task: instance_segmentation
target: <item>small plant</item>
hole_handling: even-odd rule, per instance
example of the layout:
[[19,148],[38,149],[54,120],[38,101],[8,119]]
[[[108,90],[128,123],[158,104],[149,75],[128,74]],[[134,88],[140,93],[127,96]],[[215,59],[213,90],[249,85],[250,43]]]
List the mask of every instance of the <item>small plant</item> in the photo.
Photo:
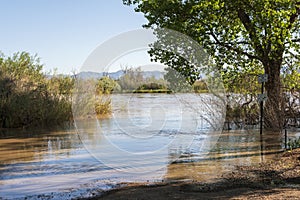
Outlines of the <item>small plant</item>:
[[95,111],[98,117],[103,117],[103,116],[111,114],[111,100],[109,96],[105,96],[101,95],[103,96],[98,96],[95,103]]
[[287,142],[288,149],[293,150],[293,149],[300,148],[300,137],[299,137],[295,139],[289,139],[288,144]]

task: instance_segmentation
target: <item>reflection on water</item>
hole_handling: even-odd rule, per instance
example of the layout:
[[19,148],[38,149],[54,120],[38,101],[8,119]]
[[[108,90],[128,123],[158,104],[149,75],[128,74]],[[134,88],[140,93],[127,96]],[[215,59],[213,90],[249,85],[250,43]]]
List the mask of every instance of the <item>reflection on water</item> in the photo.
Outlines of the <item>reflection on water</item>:
[[149,173],[156,172],[164,168],[170,163],[177,160],[181,154],[190,152],[191,150],[198,153],[202,153],[208,149],[217,141],[218,137],[211,137],[213,134],[217,136],[221,131],[215,130],[218,124],[216,121],[222,121],[222,113],[216,109],[209,109],[208,103],[203,104],[203,100],[208,101],[215,97],[213,95],[171,94],[116,94],[112,96],[113,116],[110,120],[98,120],[91,118],[88,125],[80,120],[76,120],[76,126],[84,146],[94,157],[109,167],[129,173]]
[[[221,178],[222,173],[233,170],[235,166],[248,166],[257,164],[271,159],[279,152],[283,150],[283,136],[277,133],[265,132],[262,136],[259,134],[259,130],[237,130],[235,131],[224,131],[219,138],[218,142],[208,155],[202,157],[197,155],[182,156],[182,158],[168,167],[168,171],[165,177],[167,179],[175,179],[180,178],[201,181],[213,181],[216,179]],[[289,134],[293,135],[296,133],[291,133]]]
[[[194,127],[197,120],[190,118],[183,125],[188,128],[177,131],[180,115],[158,114],[163,109],[156,109],[159,104],[160,108],[169,102],[168,96],[164,96],[164,102],[160,102],[151,112],[147,107],[140,106],[140,102],[135,99],[129,103],[138,109],[135,113],[131,108],[130,117],[124,115],[124,113],[115,111],[115,120],[105,119],[99,121],[90,119],[76,124],[80,135],[74,128],[52,131],[38,131],[4,130],[0,131],[0,197],[11,199],[35,195],[52,193],[50,197],[58,199],[89,195],[102,189],[108,189],[119,183],[129,181],[153,181],[187,179],[202,181],[211,181],[215,178],[219,178],[223,171],[233,170],[234,165],[252,165],[269,159],[283,147],[281,134],[265,133],[261,139],[258,131],[248,131],[244,130],[234,131],[224,131],[220,135],[203,128],[209,126],[203,122],[202,128],[193,128],[195,135],[192,131],[188,131],[189,126]],[[112,143],[121,149],[132,154],[142,150],[151,152],[162,146],[167,148],[142,160],[138,157],[133,161],[134,156],[130,157],[123,154],[117,154],[111,147]],[[141,169],[154,169],[155,165],[164,166],[151,173],[141,173],[137,174],[129,173],[127,169],[133,166],[129,161],[138,163]],[[123,132],[125,127],[130,134],[131,127],[124,126],[129,117],[134,126],[139,126],[141,132],[135,132],[129,137],[117,128],[114,123],[122,124]],[[169,116],[166,126],[155,126],[146,128],[162,116]],[[207,154],[204,149],[211,146],[202,143],[218,140],[213,149]],[[157,96],[146,96],[138,96],[148,102]],[[175,109],[170,104],[170,110],[176,114]],[[124,109],[121,105],[114,108],[120,110]],[[174,137],[179,137],[172,145],[168,145],[174,141]]]

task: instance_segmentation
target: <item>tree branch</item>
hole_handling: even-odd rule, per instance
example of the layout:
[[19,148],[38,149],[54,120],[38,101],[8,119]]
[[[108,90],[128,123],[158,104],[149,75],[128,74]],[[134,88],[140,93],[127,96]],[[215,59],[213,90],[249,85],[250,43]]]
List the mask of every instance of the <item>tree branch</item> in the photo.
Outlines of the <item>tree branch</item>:
[[300,38],[294,38],[296,39],[292,39],[291,41],[297,43],[295,42],[300,42]]
[[251,59],[256,59],[260,60],[260,58],[254,55],[252,55],[246,52],[234,47],[229,45],[228,43],[222,42],[218,39],[216,35],[211,31],[211,33],[210,33],[212,37],[213,37],[216,42],[216,44],[220,45],[228,49],[228,50],[232,50],[239,54],[245,55],[246,56],[250,58]]
[[[251,43],[245,41],[242,41],[238,42],[223,42],[224,45],[231,45],[238,44],[251,45]],[[216,43],[213,42],[209,44],[219,44],[221,43],[215,42]]]
[[293,52],[289,50],[287,53],[288,53],[293,57],[297,59],[299,59],[300,57],[300,55],[296,53],[296,54]]
[[296,12],[291,15],[290,18],[289,22],[288,29],[292,29],[291,28],[293,24],[297,19],[297,18],[300,14],[300,2],[297,2],[295,3],[296,7]]
[[291,41],[290,43],[289,41],[284,43],[284,45],[290,44],[292,41],[293,43],[297,43],[300,42],[300,38],[297,38],[289,40]]
[[263,48],[262,47],[260,43],[259,45],[258,37],[257,39],[255,28],[251,21],[249,16],[247,15],[243,9],[239,9],[238,12],[238,16],[247,31],[248,31],[249,35],[250,38],[253,43],[255,51],[259,52],[258,53],[258,55],[263,56],[264,54]]

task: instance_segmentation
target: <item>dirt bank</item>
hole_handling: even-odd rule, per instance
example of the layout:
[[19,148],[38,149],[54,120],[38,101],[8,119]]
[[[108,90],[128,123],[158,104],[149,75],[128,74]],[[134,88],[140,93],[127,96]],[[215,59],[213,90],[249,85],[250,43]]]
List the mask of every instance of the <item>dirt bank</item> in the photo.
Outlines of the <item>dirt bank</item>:
[[246,167],[239,166],[232,172],[223,174],[222,179],[216,181],[212,183],[187,182],[163,183],[154,185],[140,184],[129,184],[122,188],[109,191],[98,197],[89,198],[93,200],[102,199],[140,199],[138,200],[147,199],[193,199],[300,199],[300,149],[287,152],[281,154],[271,162],[263,163],[255,167]]

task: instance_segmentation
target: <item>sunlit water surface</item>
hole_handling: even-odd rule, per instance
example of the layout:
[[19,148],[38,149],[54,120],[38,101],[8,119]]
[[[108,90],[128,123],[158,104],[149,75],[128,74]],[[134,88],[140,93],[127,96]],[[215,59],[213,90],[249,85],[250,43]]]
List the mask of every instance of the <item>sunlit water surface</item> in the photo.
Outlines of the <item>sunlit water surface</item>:
[[[211,126],[208,122],[204,122],[194,117],[183,119],[176,111],[176,102],[172,102],[171,96],[163,95],[150,95],[146,94],[137,96],[129,101],[126,112],[122,114],[122,105],[115,104],[114,116],[110,119],[94,120],[92,119],[77,121],[77,130],[72,126],[68,128],[52,130],[27,131],[23,130],[1,130],[0,135],[0,199],[22,199],[26,197],[33,199],[67,199],[79,197],[89,197],[120,185],[124,182],[155,182],[179,180],[194,180],[206,182],[220,178],[222,173],[234,169],[234,165],[255,165],[271,158],[283,148],[283,135],[276,133],[264,133],[261,138],[258,130],[246,130],[224,131],[219,135],[210,130]],[[214,141],[218,141],[208,153],[206,143]],[[119,96],[117,102],[126,102],[123,96]],[[140,151],[144,159],[139,158],[133,159]],[[289,132],[289,136],[294,136],[296,132]],[[155,107],[144,106],[153,103]],[[183,116],[193,116],[186,112]],[[151,153],[145,155],[145,151]],[[165,119],[163,124],[160,122]],[[164,109],[169,106],[168,110]],[[178,124],[182,124],[179,128]]]

